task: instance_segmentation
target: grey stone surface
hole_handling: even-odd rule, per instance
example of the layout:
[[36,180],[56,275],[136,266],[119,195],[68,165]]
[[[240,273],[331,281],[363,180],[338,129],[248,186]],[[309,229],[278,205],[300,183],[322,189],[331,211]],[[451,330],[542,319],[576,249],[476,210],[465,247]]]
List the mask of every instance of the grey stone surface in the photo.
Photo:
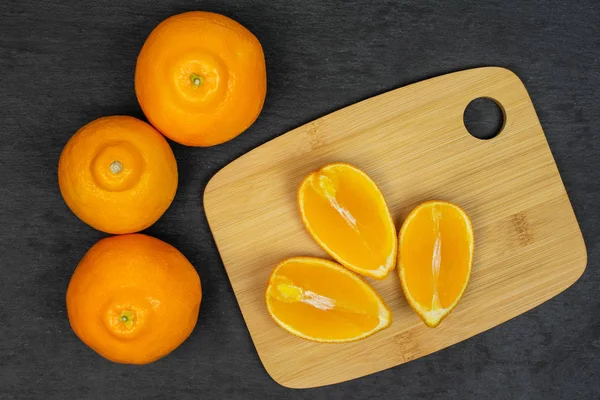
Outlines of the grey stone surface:
[[[183,399],[274,398],[325,399],[402,398],[429,399],[600,399],[600,262],[599,233],[600,145],[598,125],[600,118],[600,4],[596,1],[439,1],[140,1],[0,1],[0,399]],[[439,74],[484,65],[508,66],[522,78],[530,93],[578,217],[588,248],[589,260],[586,272],[574,286],[541,306],[498,327],[435,354],[377,374],[333,386],[309,390],[289,390],[278,385],[264,372],[245,326],[206,221],[202,201],[203,190],[210,177],[230,161],[261,144],[301,124],[362,99]],[[264,110],[255,124],[239,138],[217,147],[202,149],[172,144],[180,169],[180,185],[174,202],[165,215],[146,232],[175,245],[190,259],[203,279],[204,298],[197,327],[191,337],[171,355],[149,366],[115,365],[97,355],[73,335],[66,316],[65,293],[72,271],[88,248],[105,235],[80,222],[63,203],[57,185],[56,165],[63,145],[78,128],[101,115],[124,114],[144,118],[134,95],[133,74],[137,54],[154,25],[172,14],[195,9],[221,12],[239,21],[256,34],[265,49],[268,72],[268,93]]]

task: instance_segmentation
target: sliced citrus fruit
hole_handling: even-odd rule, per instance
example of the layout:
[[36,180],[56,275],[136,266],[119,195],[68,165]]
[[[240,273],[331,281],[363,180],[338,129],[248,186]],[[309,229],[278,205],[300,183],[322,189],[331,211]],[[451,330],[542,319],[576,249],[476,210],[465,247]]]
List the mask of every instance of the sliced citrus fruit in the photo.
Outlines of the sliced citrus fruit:
[[391,312],[379,295],[360,277],[336,263],[328,260],[310,257],[295,257],[282,261],[271,273],[265,295],[267,310],[276,323],[291,333],[305,339],[321,342],[347,342],[362,339],[389,326],[391,322]]
[[345,163],[334,163],[326,166],[308,175],[301,184],[298,193],[299,210],[304,224],[317,243],[338,262],[357,273],[382,280],[395,267],[397,248],[396,229],[383,195],[373,180],[362,170]]
[[403,224],[399,236],[399,275],[404,293],[410,305],[428,327],[436,327],[455,307],[465,291],[471,275],[474,247],[474,240],[472,224],[467,214],[459,207],[451,203],[440,201],[430,201],[420,205],[411,212]]

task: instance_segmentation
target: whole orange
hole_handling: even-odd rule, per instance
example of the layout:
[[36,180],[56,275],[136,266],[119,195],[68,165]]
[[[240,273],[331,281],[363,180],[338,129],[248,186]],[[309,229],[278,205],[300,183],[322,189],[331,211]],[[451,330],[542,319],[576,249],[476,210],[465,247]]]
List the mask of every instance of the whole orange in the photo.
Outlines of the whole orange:
[[150,125],[133,117],[123,116],[111,116],[98,119],[87,124],[74,134],[65,146],[60,157],[58,169],[58,180],[61,193],[69,208],[82,220],[96,229],[109,233],[118,234],[138,232],[148,227],[158,220],[170,205],[175,195],[178,183],[178,174],[176,161],[172,151],[165,138]]
[[144,44],[138,57],[135,72],[135,90],[140,105],[148,119],[158,130],[171,139],[184,145],[197,146],[210,146],[226,142],[246,130],[257,118],[262,108],[266,93],[266,71],[264,55],[260,42],[248,29],[228,17],[215,13],[195,11],[175,15],[161,22],[151,33]]
[[102,356],[114,362],[133,364],[144,364],[152,362],[168,354],[176,348],[189,336],[196,324],[202,295],[200,279],[194,268],[182,253],[172,246],[158,239],[142,234],[131,234],[105,238],[96,243],[85,255],[77,266],[68,287],[66,301],[69,320],[73,330],[82,341]]

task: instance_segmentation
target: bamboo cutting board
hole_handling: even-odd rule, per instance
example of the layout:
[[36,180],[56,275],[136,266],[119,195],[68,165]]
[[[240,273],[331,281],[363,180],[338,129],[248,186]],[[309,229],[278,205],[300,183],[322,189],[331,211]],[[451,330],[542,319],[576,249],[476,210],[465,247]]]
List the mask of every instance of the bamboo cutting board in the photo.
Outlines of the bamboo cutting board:
[[[268,373],[281,385],[296,388],[313,387],[345,381],[401,364],[452,345],[497,325],[530,309],[559,293],[575,282],[585,269],[587,257],[583,238],[555,163],[527,91],[518,77],[506,69],[487,67],[448,74],[385,93],[345,108],[300,127],[259,147],[231,163],[212,178],[205,191],[204,207],[225,267],[258,353]],[[296,204],[296,191],[304,176],[325,164],[338,161],[348,162],[364,170],[378,183],[399,226],[411,209],[425,200],[440,199],[457,203],[471,216],[475,229],[476,247],[472,277],[464,297],[453,312],[435,329],[427,328],[405,302],[395,270],[385,281],[370,281],[392,309],[393,321],[391,327],[364,340],[346,344],[322,344],[305,341],[284,331],[272,321],[266,311],[264,292],[270,272],[279,261],[288,257],[306,255],[328,257],[303,228]],[[501,133],[491,140],[479,140],[469,134],[462,121],[466,105],[479,96],[494,99],[503,109],[505,120]]]

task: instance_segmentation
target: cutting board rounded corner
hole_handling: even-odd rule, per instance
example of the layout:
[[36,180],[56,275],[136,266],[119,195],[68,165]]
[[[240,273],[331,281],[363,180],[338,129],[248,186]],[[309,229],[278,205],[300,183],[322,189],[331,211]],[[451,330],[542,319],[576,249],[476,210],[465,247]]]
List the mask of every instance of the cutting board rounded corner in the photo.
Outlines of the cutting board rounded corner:
[[209,180],[205,186],[202,197],[203,201],[203,207],[205,211],[206,216],[210,226],[211,219],[212,215],[210,211],[213,209],[212,204],[213,197],[212,195],[218,191],[218,186],[223,176],[227,176],[230,169],[234,169],[236,161],[240,160],[244,155],[232,161],[228,164],[223,167],[214,174]]
[[586,245],[584,237],[578,222],[575,215],[574,218],[576,222],[580,239],[580,245],[578,250],[576,250],[578,253],[578,257],[580,266],[577,275],[574,275],[572,281],[567,284],[564,290],[568,289],[570,287],[576,283],[583,275],[587,269],[588,257],[587,245]]
[[281,386],[285,388],[292,389],[305,389],[314,387],[314,386],[298,384],[292,379],[290,379],[284,375],[280,376],[276,373],[277,369],[276,367],[272,367],[269,362],[265,361],[259,352],[258,352],[261,363],[265,371],[274,382]]
[[230,163],[215,173],[209,180],[205,186],[202,197],[203,199],[203,204],[205,213],[210,224],[210,218],[211,214],[209,210],[212,210],[211,203],[211,194],[214,192],[215,188],[213,188],[219,180],[220,175],[222,174],[224,170],[228,168],[232,164]]

